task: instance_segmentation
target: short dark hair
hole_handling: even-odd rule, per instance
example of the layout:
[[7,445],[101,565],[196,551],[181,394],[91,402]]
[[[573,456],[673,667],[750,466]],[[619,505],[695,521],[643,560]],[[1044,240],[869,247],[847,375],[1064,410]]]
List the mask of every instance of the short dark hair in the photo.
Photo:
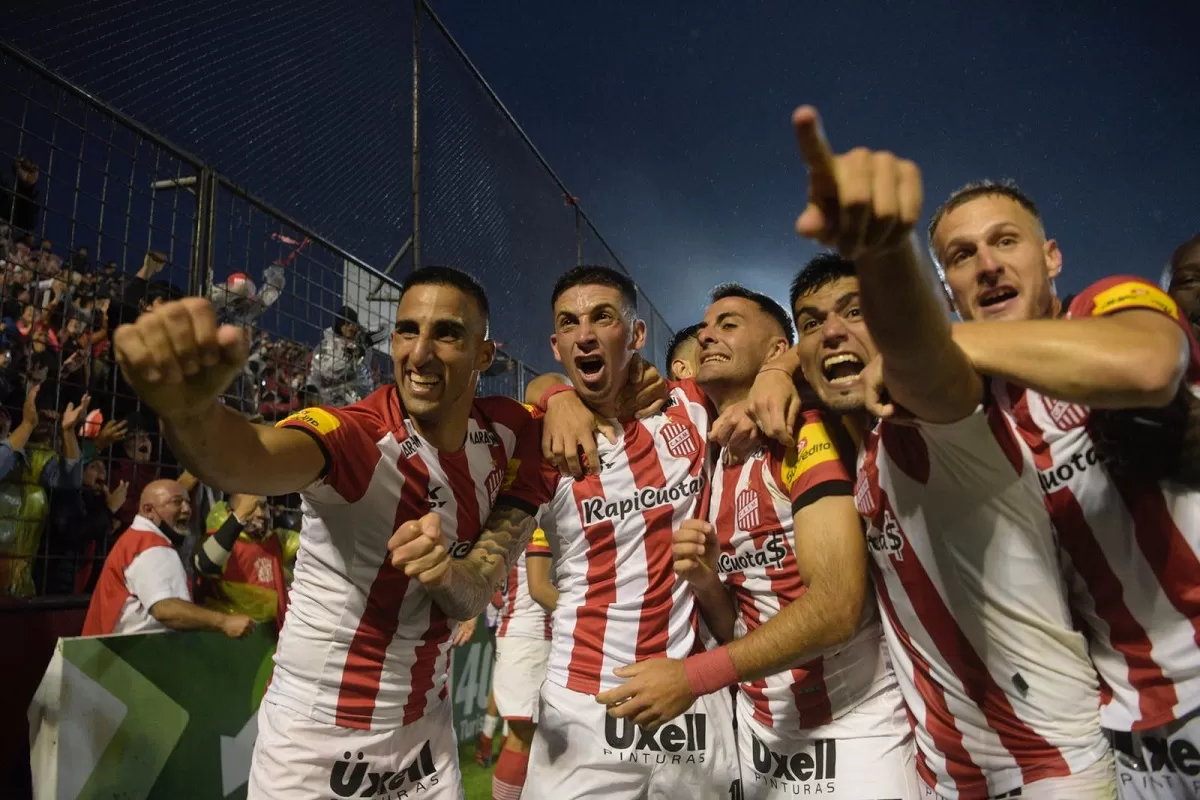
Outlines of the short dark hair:
[[622,272],[606,266],[582,265],[571,269],[558,278],[554,285],[551,300],[552,307],[563,293],[572,288],[583,285],[598,285],[618,289],[629,312],[637,313],[637,288],[632,278]]
[[486,293],[480,282],[471,275],[459,269],[445,266],[425,266],[413,271],[407,275],[400,285],[400,296],[415,287],[424,285],[447,286],[457,289],[473,299],[483,316],[485,335],[489,325],[490,308]]
[[799,299],[812,293],[842,278],[856,277],[856,271],[853,263],[845,259],[836,252],[829,251],[819,253],[810,260],[795,276],[790,286],[789,303],[793,312]]
[[671,339],[666,352],[666,363],[669,369],[671,364],[675,359],[676,354],[681,347],[686,343],[688,339],[694,339],[698,341],[698,332],[702,323],[697,323],[677,331]]
[[1033,216],[1040,226],[1042,222],[1041,215],[1034,201],[1018,187],[1017,183],[1011,179],[996,181],[986,179],[968,183],[954,191],[934,212],[927,230],[928,247],[933,248],[933,238],[937,227],[946,215],[970,201],[985,196],[1002,196],[1010,198]]
[[789,344],[795,344],[795,331],[789,314],[775,301],[764,294],[756,292],[736,283],[725,283],[719,285],[712,290],[710,297],[710,302],[715,303],[721,300],[732,297],[745,299],[758,305],[762,311],[772,318],[780,327]]

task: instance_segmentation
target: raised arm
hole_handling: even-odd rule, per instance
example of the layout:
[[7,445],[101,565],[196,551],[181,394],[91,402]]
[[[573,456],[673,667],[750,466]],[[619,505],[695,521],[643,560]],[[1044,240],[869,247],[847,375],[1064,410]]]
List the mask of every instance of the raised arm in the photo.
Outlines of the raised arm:
[[316,440],[300,430],[251,424],[238,413],[222,405],[219,399],[244,366],[249,351],[244,332],[235,326],[217,326],[216,315],[207,299],[191,298],[166,304],[141,316],[135,323],[119,326],[114,335],[115,357],[132,388],[159,416],[164,434],[181,464],[207,485],[229,492],[235,491],[277,496],[297,491],[314,482],[326,468],[326,456]]
[[982,399],[982,382],[969,360],[952,339],[949,311],[932,266],[927,264],[912,234],[922,203],[921,177],[917,165],[885,152],[871,152],[862,147],[834,157],[826,140],[815,109],[803,106],[792,115],[797,138],[810,174],[809,205],[797,221],[798,233],[836,247],[843,257],[854,262],[859,279],[862,312],[876,346],[884,360],[884,380],[892,399],[919,418],[934,422],[952,422],[969,415]]

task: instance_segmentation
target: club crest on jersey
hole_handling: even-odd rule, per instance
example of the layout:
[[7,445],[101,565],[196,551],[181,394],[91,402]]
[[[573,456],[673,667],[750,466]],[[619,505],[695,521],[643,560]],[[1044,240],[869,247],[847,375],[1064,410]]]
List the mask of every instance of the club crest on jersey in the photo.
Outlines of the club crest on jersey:
[[673,422],[663,426],[660,433],[670,453],[677,458],[685,458],[693,455],[698,452],[698,447],[690,427],[681,423]]
[[485,488],[490,498],[494,501],[497,496],[506,477],[506,470],[503,469],[493,460],[492,467],[485,480]]
[[855,506],[859,514],[868,519],[873,518],[877,509],[876,501],[869,477],[864,472],[860,471],[856,479],[854,491]]
[[1068,431],[1084,424],[1087,420],[1088,410],[1082,406],[1042,396],[1041,399],[1046,412],[1057,428],[1062,431]]
[[760,502],[759,493],[752,488],[746,488],[739,493],[735,500],[736,525],[740,530],[747,531],[752,530],[758,526],[760,521],[759,506]]
[[722,553],[718,559],[718,573],[725,575],[755,569],[779,568],[789,554],[783,531],[773,531],[761,537],[761,546],[751,543],[751,547],[734,554]]

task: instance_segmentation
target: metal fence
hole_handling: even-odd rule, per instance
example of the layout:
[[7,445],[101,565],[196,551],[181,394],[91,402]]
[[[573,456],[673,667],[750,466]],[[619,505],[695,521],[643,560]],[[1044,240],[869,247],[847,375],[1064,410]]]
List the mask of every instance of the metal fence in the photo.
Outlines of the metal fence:
[[[81,87],[179,145],[364,262],[388,273],[417,264],[450,264],[475,273],[487,290],[497,314],[493,326],[504,353],[539,370],[551,369],[549,296],[554,277],[580,262],[626,269],[425,0],[332,4],[318,0],[265,0],[248,7],[233,0],[197,0],[182,6],[172,0],[61,0],[47,5],[24,3],[0,20],[0,39],[13,43]],[[649,327],[646,354],[660,365],[672,331],[649,299],[640,293],[639,311]]]
[[[308,0],[268,0],[252,7],[216,0],[179,5],[169,0],[66,0],[49,5],[22,4],[0,18],[0,402],[0,434],[20,434],[26,388],[39,378],[38,407],[24,456],[0,454],[0,597],[75,596],[91,590],[112,534],[131,520],[140,488],[154,477],[179,474],[157,437],[155,421],[133,396],[112,363],[106,335],[154,300],[192,294],[212,297],[226,318],[257,329],[250,365],[225,400],[272,420],[310,403],[347,402],[392,376],[384,338],[394,318],[398,278],[416,264],[451,264],[475,273],[489,293],[500,357],[481,382],[480,393],[520,396],[530,378],[552,366],[549,291],[557,274],[581,262],[625,268],[426,3],[327,4]],[[61,416],[86,393],[104,421],[127,421],[130,435],[97,455],[86,449],[82,488],[58,482],[55,455],[65,444]],[[639,311],[649,327],[647,355],[659,363],[672,331],[639,289]],[[342,355],[352,346],[370,354],[356,368]],[[273,499],[281,515],[295,506],[295,497]],[[125,499],[111,495],[122,480],[130,484]]]

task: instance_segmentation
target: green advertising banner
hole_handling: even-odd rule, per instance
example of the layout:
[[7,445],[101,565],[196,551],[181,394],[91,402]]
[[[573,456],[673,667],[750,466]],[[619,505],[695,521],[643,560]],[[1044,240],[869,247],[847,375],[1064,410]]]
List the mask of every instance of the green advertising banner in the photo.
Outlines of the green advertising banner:
[[[146,798],[244,798],[257,729],[255,714],[271,673],[275,634],[264,625],[245,639],[236,641],[215,633],[170,633],[61,639],[29,710],[34,787],[37,797],[138,800]],[[490,691],[494,649],[493,632],[480,623],[471,641],[451,652],[454,727],[461,742],[477,738]]]

